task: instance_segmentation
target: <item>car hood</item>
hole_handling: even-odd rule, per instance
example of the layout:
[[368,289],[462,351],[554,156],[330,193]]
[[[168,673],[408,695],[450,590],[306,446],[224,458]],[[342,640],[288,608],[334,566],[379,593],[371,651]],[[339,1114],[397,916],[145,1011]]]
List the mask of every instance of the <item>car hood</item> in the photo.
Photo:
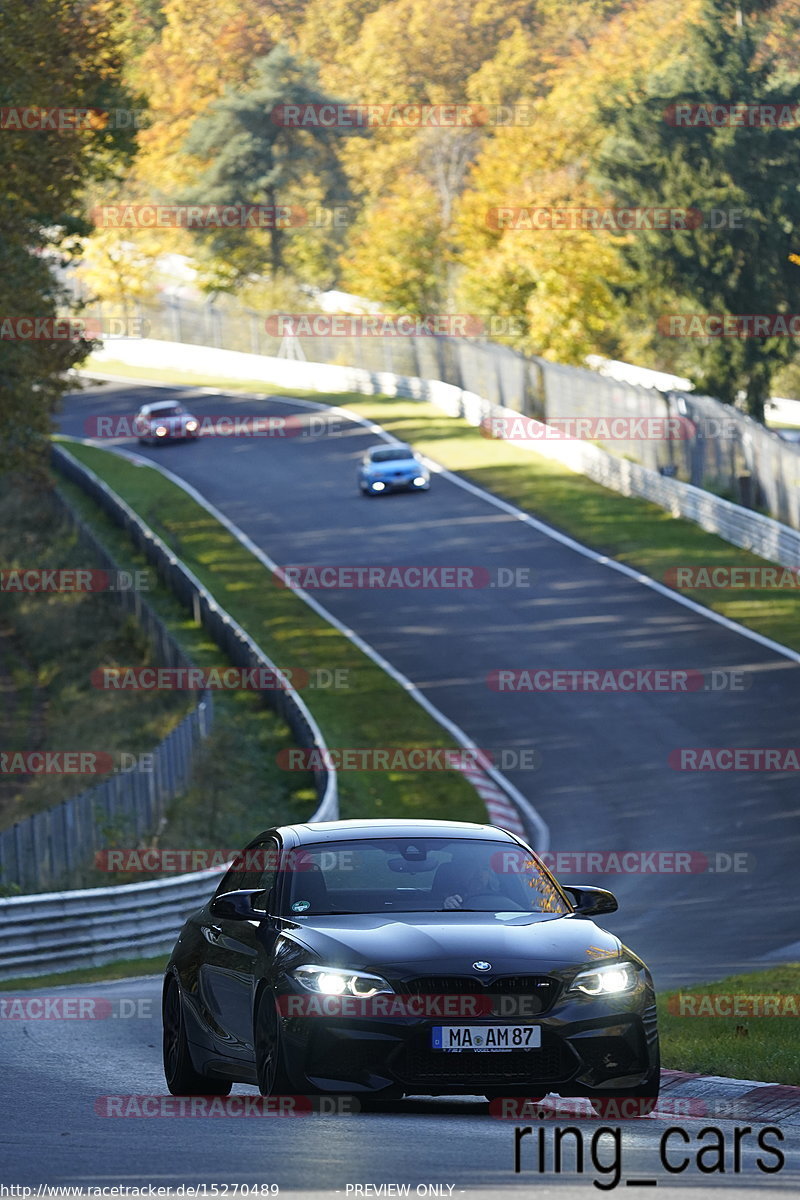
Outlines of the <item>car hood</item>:
[[365,914],[309,918],[309,924],[292,922],[286,932],[302,943],[322,962],[331,965],[435,974],[474,974],[473,962],[485,959],[493,968],[485,975],[535,972],[539,965],[549,970],[616,956],[622,948],[620,940],[584,917],[555,917],[543,914],[452,911],[447,913]]

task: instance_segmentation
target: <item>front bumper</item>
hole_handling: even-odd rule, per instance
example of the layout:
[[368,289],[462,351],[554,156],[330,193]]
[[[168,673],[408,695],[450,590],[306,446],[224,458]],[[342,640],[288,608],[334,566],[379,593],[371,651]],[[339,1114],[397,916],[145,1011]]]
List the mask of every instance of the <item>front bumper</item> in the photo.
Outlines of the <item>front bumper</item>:
[[535,1024],[541,1026],[541,1047],[534,1050],[486,1051],[445,1051],[432,1049],[433,1026],[460,1023],[452,1018],[282,1017],[282,1042],[287,1072],[300,1093],[309,1089],[327,1092],[402,1092],[408,1094],[477,1094],[511,1092],[535,1094],[553,1092],[566,1096],[625,1094],[647,1085],[659,1068],[655,1005],[651,991],[644,989],[627,1001],[572,998],[555,1003],[548,1012],[535,1018],[525,1017],[518,1022],[499,1017],[468,1020],[474,1024]]
[[156,444],[178,441],[190,441],[197,440],[199,436],[199,430],[189,430],[177,426],[168,428],[167,434],[157,435],[155,424],[140,435],[140,439],[151,443]]
[[[424,484],[415,484],[414,479],[420,476],[413,476],[393,477],[395,476],[362,478],[361,485],[363,490],[376,494],[385,494],[389,492],[408,491],[425,491],[430,487],[430,480],[426,478]],[[384,487],[375,492],[372,486],[376,483],[382,483]]]

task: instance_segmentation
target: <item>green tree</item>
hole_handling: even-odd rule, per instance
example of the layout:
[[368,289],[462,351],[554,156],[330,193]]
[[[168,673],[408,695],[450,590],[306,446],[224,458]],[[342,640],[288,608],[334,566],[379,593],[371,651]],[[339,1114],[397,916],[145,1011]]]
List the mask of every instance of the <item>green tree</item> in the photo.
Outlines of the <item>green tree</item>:
[[[184,150],[207,164],[186,196],[187,201],[208,204],[265,204],[271,207],[295,204],[302,208],[314,184],[314,200],[321,199],[322,205],[344,205],[350,193],[338,153],[338,142],[349,132],[312,123],[299,128],[280,120],[280,110],[286,105],[315,106],[340,103],[318,87],[316,66],[293,55],[285,45],[279,45],[268,55],[254,63],[252,81],[247,88],[226,91],[192,127]],[[236,280],[260,270],[264,259],[263,244],[257,232],[247,229],[212,230],[207,235],[213,251]],[[283,268],[285,231],[276,221],[268,231],[269,261],[273,276]]]
[[[77,236],[90,232],[81,214],[83,189],[91,179],[108,178],[134,151],[133,133],[107,114],[130,108],[134,100],[121,86],[122,58],[110,24],[110,6],[102,0],[41,0],[33,6],[26,0],[6,0],[0,31],[0,107],[5,115],[0,138],[0,314],[0,468],[43,479],[46,472],[51,416],[68,384],[64,372],[85,358],[91,343],[82,339],[21,335],[20,317],[39,320],[39,332],[50,333],[46,325],[67,302],[52,268],[66,264],[77,251]],[[38,109],[63,128],[25,129]],[[52,117],[53,110],[94,110],[91,117]],[[11,115],[25,108],[24,122]]]
[[[800,275],[789,259],[800,228],[800,130],[794,127],[698,124],[681,115],[694,110],[675,109],[675,105],[783,104],[800,79],[799,75],[788,81],[784,68],[779,93],[774,90],[771,61],[759,47],[758,4],[750,13],[736,0],[706,0],[684,63],[652,85],[646,98],[623,107],[608,105],[605,115],[612,130],[599,156],[598,177],[622,205],[697,209],[705,216],[695,229],[641,231],[622,248],[633,278],[625,293],[632,308],[650,314],[654,348],[658,347],[658,315],[654,306],[671,296],[673,313],[774,314],[797,312],[800,301]],[[762,422],[772,373],[794,355],[794,344],[789,337],[688,337],[675,361],[700,389],[733,404],[742,394],[747,411]],[[716,228],[709,218],[712,212],[729,214]]]

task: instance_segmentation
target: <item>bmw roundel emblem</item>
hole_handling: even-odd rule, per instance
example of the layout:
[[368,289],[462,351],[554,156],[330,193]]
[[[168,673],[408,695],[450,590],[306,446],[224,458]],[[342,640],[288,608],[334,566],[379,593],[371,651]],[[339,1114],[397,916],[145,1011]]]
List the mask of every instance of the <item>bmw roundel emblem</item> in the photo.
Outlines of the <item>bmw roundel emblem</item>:
[[481,971],[486,971],[491,970],[491,965],[489,962],[482,960],[478,960],[472,964],[474,969]]

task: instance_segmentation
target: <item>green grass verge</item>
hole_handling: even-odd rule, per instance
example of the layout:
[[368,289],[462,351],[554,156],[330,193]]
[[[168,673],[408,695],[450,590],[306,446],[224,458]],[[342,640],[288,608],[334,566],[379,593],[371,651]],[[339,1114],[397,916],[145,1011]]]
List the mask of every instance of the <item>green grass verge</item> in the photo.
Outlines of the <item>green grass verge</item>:
[[[731,976],[715,982],[662,993],[658,997],[659,1025],[664,1068],[800,1086],[800,963],[782,965],[755,973]],[[798,1015],[749,1015],[764,1009],[764,999],[781,996],[792,997],[795,1003],[783,1001],[790,1013],[793,1007]],[[739,1011],[748,1015],[696,1015],[703,1011],[703,1002],[697,997],[712,997],[705,1004],[706,1009],[726,1014],[730,997],[740,997]]]
[[[245,691],[214,693],[215,718],[210,735],[201,748],[189,788],[169,804],[163,825],[147,843],[169,849],[239,848],[261,830],[282,821],[307,819],[318,803],[311,773],[286,773],[275,761],[280,751],[296,745],[286,723],[262,703],[258,693]],[[148,588],[143,596],[193,663],[204,670],[229,668],[230,660],[193,620],[120,528],[78,486],[59,476],[57,483],[73,507],[87,523],[123,570],[144,572]],[[98,886],[142,881],[159,873],[102,872],[90,866],[75,874],[73,886]],[[170,692],[100,691],[109,706],[122,707],[127,696],[137,697],[146,705],[159,696],[175,696]],[[111,848],[137,845],[123,828],[106,830],[107,843]],[[100,666],[130,666],[121,647],[114,653],[105,653]],[[153,730],[148,750],[163,737],[165,730]],[[197,697],[180,692],[184,709]]]
[[[462,420],[446,416],[431,405],[399,399],[350,395],[324,398],[326,402],[342,405],[373,421],[438,462],[604,554],[662,582],[669,567],[760,567],[764,560],[644,500],[615,493],[551,461],[506,442],[489,439]],[[800,650],[800,590],[771,590],[746,588],[734,590],[694,589],[680,592],[723,615],[788,646]]]
[[[451,738],[393,679],[299,599],[292,590],[278,585],[269,571],[202,507],[154,469],[138,467],[107,450],[69,443],[67,448],[122,496],[183,560],[280,668],[308,672],[313,680],[339,681],[343,686],[307,688],[302,692],[330,747],[455,747]],[[457,772],[347,771],[339,774],[341,817],[409,817],[485,821],[487,812],[471,786]],[[184,628],[192,627],[190,617],[184,612],[181,619]],[[85,517],[91,501],[82,498],[81,511]],[[297,820],[297,813],[286,812],[286,817]],[[265,826],[255,822],[252,833]],[[192,650],[199,667],[205,665]],[[292,781],[294,772],[282,773]]]
[[51,987],[107,981],[162,974],[169,959],[168,954],[154,957],[121,960],[113,963],[38,976],[23,977],[0,981],[0,992],[18,992],[24,990],[36,990]]
[[[616,561],[621,561],[663,583],[669,567],[762,567],[766,561],[642,499],[622,496],[550,460],[507,442],[487,438],[463,420],[449,417],[431,404],[392,397],[291,391],[260,381],[233,381],[172,372],[128,368],[118,363],[107,363],[97,368],[136,379],[178,383],[191,381],[231,392],[252,391],[262,394],[289,394],[327,404],[345,407],[374,422],[438,462]],[[747,588],[732,590],[703,588],[682,590],[680,594],[789,647],[800,651],[800,589],[786,590]]]

